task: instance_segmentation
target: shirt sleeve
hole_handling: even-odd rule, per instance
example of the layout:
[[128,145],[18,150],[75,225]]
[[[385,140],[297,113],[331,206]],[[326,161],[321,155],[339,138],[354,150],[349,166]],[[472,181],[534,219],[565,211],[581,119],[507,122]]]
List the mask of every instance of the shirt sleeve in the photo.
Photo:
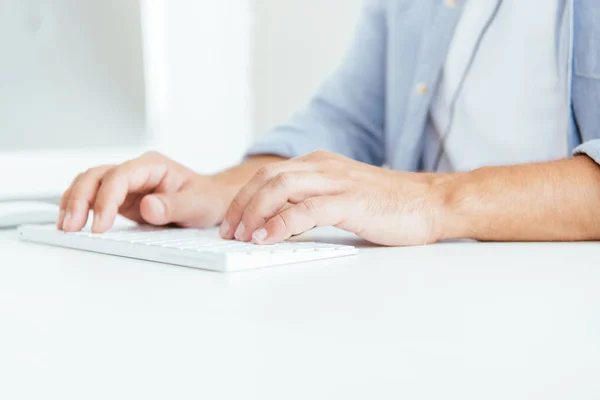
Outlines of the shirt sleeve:
[[307,154],[318,149],[334,152],[364,162],[375,165],[381,165],[384,160],[385,77],[386,41],[386,25],[384,12],[379,0],[367,0],[364,5],[362,14],[355,33],[355,37],[340,67],[325,82],[306,108],[292,117],[287,123],[277,127],[251,147],[247,155],[271,154],[291,158]]
[[574,150],[574,155],[586,155],[596,162],[596,163],[600,165],[600,139],[591,140],[586,142],[579,146]]

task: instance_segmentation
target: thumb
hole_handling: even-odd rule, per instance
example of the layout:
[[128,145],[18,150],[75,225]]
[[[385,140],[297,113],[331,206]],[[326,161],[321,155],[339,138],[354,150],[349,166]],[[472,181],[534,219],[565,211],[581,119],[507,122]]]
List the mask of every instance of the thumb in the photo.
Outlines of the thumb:
[[205,228],[216,224],[219,220],[218,206],[204,194],[188,191],[180,191],[182,192],[150,194],[145,196],[140,203],[140,213],[142,218],[147,222],[153,225],[165,225],[173,223],[187,227]]

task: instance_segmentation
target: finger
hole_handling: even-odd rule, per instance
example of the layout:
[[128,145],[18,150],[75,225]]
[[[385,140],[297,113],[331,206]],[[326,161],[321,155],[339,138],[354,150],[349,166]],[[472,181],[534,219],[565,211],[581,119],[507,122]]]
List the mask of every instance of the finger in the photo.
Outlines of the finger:
[[66,210],[66,209],[68,202],[72,190],[73,182],[69,187],[63,194],[60,201],[59,206],[59,216],[57,222],[57,229],[62,230],[63,228]]
[[67,190],[61,202],[61,209],[64,205],[64,217],[62,229],[68,232],[78,231],[82,229],[85,225],[87,221],[90,208],[93,203],[96,196],[100,181],[105,173],[115,167],[111,166],[102,166],[93,168],[76,178],[70,189]]
[[348,186],[348,182],[341,179],[334,179],[321,173],[309,172],[290,172],[280,174],[261,188],[250,201],[243,213],[237,234],[235,238],[241,241],[250,241],[254,231],[261,227],[270,219],[280,212],[283,206],[287,203],[295,204],[312,197],[339,194]]
[[164,225],[174,223],[185,227],[206,228],[214,224],[217,218],[210,214],[214,207],[211,207],[210,200],[204,193],[200,193],[189,191],[180,191],[182,192],[169,193],[151,194],[144,197],[140,204],[140,210],[142,218],[147,222],[154,225]]
[[318,164],[310,162],[300,159],[293,159],[291,160],[269,164],[262,167],[254,176],[238,193],[233,200],[228,210],[220,231],[221,236],[226,239],[233,239],[237,230],[244,231],[244,228],[239,226],[243,213],[249,202],[253,198],[257,191],[263,187],[268,182],[281,173],[296,171],[294,172],[313,172],[318,171]]
[[273,244],[278,243],[287,239],[294,235],[300,234],[318,226],[336,226],[344,223],[344,221],[351,209],[351,205],[343,196],[338,195],[334,196],[314,197],[305,200],[283,211],[267,221],[263,227],[254,232],[252,239],[255,244]]
[[138,194],[129,194],[124,202],[119,209],[119,214],[127,218],[140,224],[143,224],[147,222],[141,217],[140,209],[140,205],[142,200],[145,196],[145,194],[140,193]]
[[111,228],[113,224],[120,207],[125,203],[128,195],[153,191],[166,191],[170,192],[178,190],[184,182],[183,178],[176,172],[163,163],[153,164],[145,159],[138,159],[121,165],[103,177],[94,205],[94,221],[91,230],[96,233],[102,233]]

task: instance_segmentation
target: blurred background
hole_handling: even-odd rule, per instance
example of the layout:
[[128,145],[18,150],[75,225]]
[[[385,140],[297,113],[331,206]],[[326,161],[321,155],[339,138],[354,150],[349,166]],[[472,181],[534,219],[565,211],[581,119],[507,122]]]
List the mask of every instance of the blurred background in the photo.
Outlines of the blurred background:
[[336,68],[349,44],[359,15],[362,0],[251,0],[254,22],[252,34],[253,102],[254,132],[258,135],[263,134],[275,125],[285,121],[291,114],[304,106],[328,74]]
[[57,197],[76,174],[94,165],[120,162],[149,150],[158,150],[201,172],[214,172],[237,163],[251,142],[304,106],[326,76],[336,67],[350,40],[360,9],[361,0],[199,0],[0,0],[0,200]]

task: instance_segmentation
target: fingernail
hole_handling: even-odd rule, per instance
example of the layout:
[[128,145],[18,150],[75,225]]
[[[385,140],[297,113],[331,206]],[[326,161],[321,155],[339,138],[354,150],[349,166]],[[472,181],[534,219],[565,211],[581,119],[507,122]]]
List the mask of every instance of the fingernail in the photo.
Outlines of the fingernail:
[[237,240],[241,240],[244,234],[245,228],[243,222],[240,222],[240,223],[234,235]]
[[64,230],[68,229],[69,226],[72,218],[72,215],[70,211],[66,211],[63,223],[62,229]]
[[229,234],[230,226],[227,220],[224,220],[221,225],[220,230],[220,235],[223,237],[227,236]]
[[262,228],[261,228],[256,231],[255,231],[253,235],[253,239],[257,241],[264,241],[267,237],[268,234],[267,233],[266,229]]
[[61,209],[59,213],[59,214],[57,222],[57,228],[61,230],[64,223],[65,214],[65,210]]

